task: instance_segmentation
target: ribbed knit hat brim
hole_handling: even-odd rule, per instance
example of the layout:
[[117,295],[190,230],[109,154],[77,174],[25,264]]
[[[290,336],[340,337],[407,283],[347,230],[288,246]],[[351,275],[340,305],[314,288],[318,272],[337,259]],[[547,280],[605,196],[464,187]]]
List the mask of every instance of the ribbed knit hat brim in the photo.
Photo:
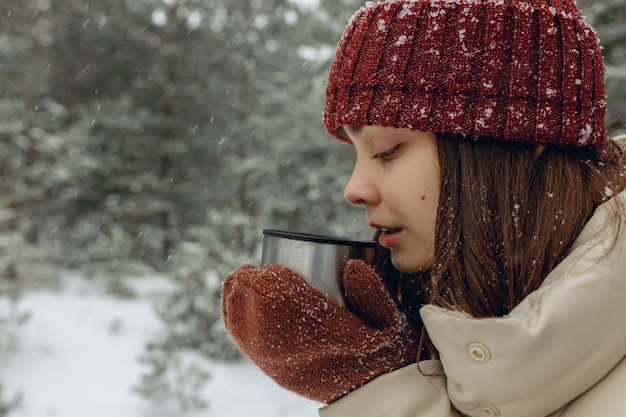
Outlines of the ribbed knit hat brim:
[[594,31],[584,20],[580,12],[571,0],[556,1],[468,0],[389,0],[370,2],[353,16],[341,40],[330,71],[323,119],[329,133],[338,137],[337,130],[341,125],[377,125],[463,135],[476,138],[487,137],[528,142],[601,149],[606,137],[604,125],[605,108],[604,69],[600,48]]

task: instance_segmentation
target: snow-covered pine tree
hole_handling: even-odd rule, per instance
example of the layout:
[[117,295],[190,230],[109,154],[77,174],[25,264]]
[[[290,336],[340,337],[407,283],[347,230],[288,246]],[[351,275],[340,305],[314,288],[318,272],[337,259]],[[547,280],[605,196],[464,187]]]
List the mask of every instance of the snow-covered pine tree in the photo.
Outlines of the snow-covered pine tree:
[[607,115],[607,127],[611,130],[617,130],[617,133],[626,133],[626,0],[606,0],[602,1],[588,0],[579,0],[578,4],[589,23],[597,30],[598,36],[603,47],[603,55],[606,67]]
[[[247,1],[243,4],[224,1],[213,1],[212,21],[207,25],[215,39],[211,56],[223,65],[210,75],[214,80],[214,90],[223,93],[221,105],[211,109],[219,136],[214,138],[219,157],[214,167],[220,173],[215,182],[198,178],[220,198],[220,203],[207,207],[205,223],[189,228],[186,241],[179,244],[173,253],[171,274],[176,287],[159,305],[159,314],[167,325],[167,334],[149,346],[143,358],[148,368],[137,389],[148,394],[151,387],[159,387],[159,397],[176,397],[176,387],[165,379],[167,366],[179,367],[177,358],[188,357],[190,351],[215,361],[241,357],[225,332],[220,315],[220,281],[227,273],[242,263],[259,263],[263,228],[280,228],[321,233],[354,234],[354,225],[349,220],[353,211],[343,200],[341,191],[350,169],[349,147],[329,138],[321,125],[320,115],[323,104],[326,73],[336,40],[343,25],[333,25],[329,14],[318,8],[305,9],[285,0],[274,0],[265,2]],[[330,35],[319,27],[336,28],[337,33]]]

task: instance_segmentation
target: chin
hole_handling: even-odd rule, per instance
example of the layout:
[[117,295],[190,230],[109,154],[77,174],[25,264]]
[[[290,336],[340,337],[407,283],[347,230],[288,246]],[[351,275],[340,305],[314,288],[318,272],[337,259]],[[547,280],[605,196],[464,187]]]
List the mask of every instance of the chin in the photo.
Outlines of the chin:
[[392,258],[392,263],[395,269],[403,273],[412,273],[419,272],[427,268],[423,267],[422,267],[418,265],[414,265],[400,261],[394,261]]
[[430,258],[423,260],[419,260],[415,259],[408,261],[404,257],[398,256],[394,256],[393,251],[391,255],[391,260],[394,268],[400,272],[405,273],[412,273],[421,272],[428,269],[432,267],[434,262],[431,256]]

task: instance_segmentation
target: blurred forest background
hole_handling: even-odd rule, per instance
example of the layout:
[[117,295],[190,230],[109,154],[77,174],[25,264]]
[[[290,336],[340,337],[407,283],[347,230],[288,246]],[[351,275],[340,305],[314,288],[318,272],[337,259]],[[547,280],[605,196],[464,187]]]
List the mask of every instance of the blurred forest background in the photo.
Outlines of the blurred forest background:
[[[176,290],[156,308],[170,330],[169,336],[146,347],[145,362],[152,367],[138,388],[145,396],[157,399],[171,394],[163,378],[174,351],[191,350],[213,358],[232,359],[239,356],[224,334],[219,314],[219,279],[243,262],[258,263],[263,227],[356,236],[360,215],[343,201],[342,191],[351,167],[350,149],[327,136],[320,121],[327,72],[333,51],[347,21],[363,0],[130,0],[90,2],[85,0],[1,0],[0,11],[0,281],[16,283],[26,279],[33,264],[72,269],[103,282],[113,294],[130,297],[133,292],[123,283],[127,277],[159,272],[172,278]],[[626,0],[578,1],[579,5],[602,39],[608,76],[608,124],[616,130],[626,119]],[[1,296],[19,302],[19,291],[4,291]],[[0,333],[10,319],[0,316]]]

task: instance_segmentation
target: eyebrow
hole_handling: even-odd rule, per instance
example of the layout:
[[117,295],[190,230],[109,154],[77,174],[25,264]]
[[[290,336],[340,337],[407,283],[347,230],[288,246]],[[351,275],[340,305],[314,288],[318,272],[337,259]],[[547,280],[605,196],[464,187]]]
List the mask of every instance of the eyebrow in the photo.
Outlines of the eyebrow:
[[358,125],[342,125],[337,129],[337,133],[342,137],[346,139],[349,139],[347,132],[348,132],[354,135],[358,135],[362,130],[364,126]]

